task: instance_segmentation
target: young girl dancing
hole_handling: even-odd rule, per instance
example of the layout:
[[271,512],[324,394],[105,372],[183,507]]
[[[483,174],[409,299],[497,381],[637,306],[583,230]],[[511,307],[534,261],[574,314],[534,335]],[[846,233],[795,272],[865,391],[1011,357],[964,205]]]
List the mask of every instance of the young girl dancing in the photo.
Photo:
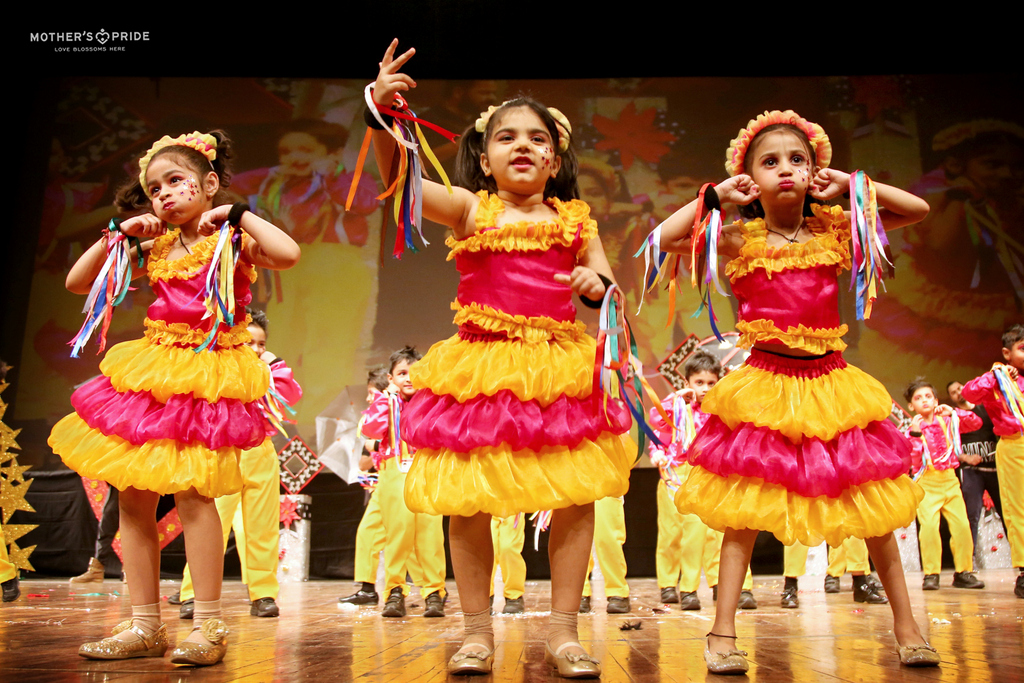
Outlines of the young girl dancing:
[[[461,276],[455,308],[459,334],[434,346],[413,368],[413,382],[419,390],[402,417],[404,437],[418,449],[405,485],[406,502],[414,511],[451,516],[450,539],[453,566],[465,621],[465,643],[449,662],[448,671],[459,674],[485,673],[492,668],[494,644],[489,607],[489,586],[492,569],[491,518],[553,508],[549,547],[552,581],[552,606],[545,657],[563,677],[599,677],[600,667],[579,645],[576,622],[594,530],[593,501],[626,493],[632,458],[619,435],[629,430],[630,418],[625,405],[609,399],[606,413],[593,381],[596,343],[575,320],[572,292],[592,301],[602,299],[612,274],[587,205],[579,201],[570,125],[563,115],[526,98],[517,98],[484,112],[459,142],[455,191],[423,181],[423,216],[453,229],[447,242]],[[413,49],[394,59],[397,40],[386,51],[372,96],[376,107],[390,106],[398,91],[415,87],[415,81],[398,69],[414,55]],[[386,131],[374,132],[374,146],[382,178],[393,176],[395,143]]]
[[[839,323],[837,274],[850,266],[850,223],[842,208],[817,204],[852,190],[849,174],[828,168],[832,149],[823,129],[791,112],[774,111],[749,122],[729,147],[726,167],[732,177],[713,188],[721,202],[736,204],[751,221],[724,227],[717,243],[718,252],[731,258],[725,270],[739,303],[741,345],[754,347],[744,367],[724,377],[707,395],[701,408],[711,416],[687,453],[693,466],[674,498],[680,512],[697,514],[711,527],[725,531],[716,618],[704,652],[709,672],[741,673],[749,669],[744,653],[734,649],[736,603],[758,530],[769,530],[784,544],[817,545],[823,539],[835,547],[850,535],[865,539],[891,602],[901,662],[910,665],[936,665],[940,657],[924,640],[912,613],[893,530],[912,522],[923,492],[907,475],[910,463],[909,443],[887,419],[892,401],[882,384],[843,361],[845,325]],[[912,194],[876,183],[878,214],[887,230],[920,221],[929,211],[926,203]],[[671,216],[661,228],[661,249],[688,253],[698,199]]]
[[[222,204],[222,191],[229,183],[230,143],[222,131],[162,138],[140,159],[140,174],[119,190],[115,204],[124,212],[153,209],[112,226],[126,236],[156,238],[141,244],[145,267],[140,267],[132,253],[132,278],[147,274],[158,299],[149,307],[144,338],[111,347],[100,366],[102,375],[79,388],[70,399],[76,411],[55,425],[48,443],[68,466],[85,476],[106,481],[120,491],[121,535],[133,617],[114,628],[112,637],[82,645],[79,654],[92,660],[163,656],[169,646],[166,626],[161,623],[159,605],[159,545],[155,513],[160,494],[174,494],[185,534],[187,559],[192,569],[196,599],[192,633],[172,651],[173,664],[212,665],[224,658],[228,632],[219,609],[223,566],[221,523],[213,499],[241,491],[240,452],[260,445],[265,437],[264,419],[256,402],[268,391],[269,367],[247,346],[249,317],[239,315],[233,328],[208,317],[203,293],[218,239],[217,230],[228,218],[243,231],[239,258],[233,274],[234,310],[241,313],[248,302],[256,266],[277,269],[292,267],[300,256],[294,240],[241,205]],[[88,294],[104,263],[110,234],[106,234],[83,255],[68,274],[66,286],[73,293]],[[216,333],[210,350],[198,351],[212,331]]]

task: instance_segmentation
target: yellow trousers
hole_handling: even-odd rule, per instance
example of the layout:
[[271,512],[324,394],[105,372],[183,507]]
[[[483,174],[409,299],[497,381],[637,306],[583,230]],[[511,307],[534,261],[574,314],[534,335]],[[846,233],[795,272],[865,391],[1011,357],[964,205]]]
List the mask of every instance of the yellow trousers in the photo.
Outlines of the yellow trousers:
[[[664,481],[659,481],[657,497],[658,521],[658,538],[656,552],[656,569],[659,588],[677,587],[684,593],[694,592],[699,588],[701,568],[703,568],[709,587],[717,585],[723,533],[709,528],[695,515],[679,513]],[[748,566],[742,590],[752,590],[753,584],[751,571]]]
[[940,512],[949,526],[951,536],[950,543],[954,559],[954,567],[957,572],[968,572],[973,570],[973,540],[959,482],[953,469],[937,471],[929,467],[918,480],[918,484],[924,489],[925,495],[918,508],[919,540],[923,574],[940,574],[941,568],[941,543],[939,529]]
[[587,575],[583,591],[583,596],[591,596],[591,590],[589,577],[594,565],[594,555],[596,554],[604,579],[606,597],[629,597],[629,589],[626,579],[627,568],[622,546],[626,539],[623,502],[621,498],[609,497],[594,502],[595,515],[594,551],[591,555],[588,566]]
[[[278,561],[280,513],[280,476],[278,459],[272,442],[268,437],[259,447],[243,451],[239,463],[243,479],[243,491],[216,499],[215,503],[221,521],[225,549],[232,529],[235,533],[236,546],[241,564],[243,582],[247,585],[250,599],[277,598],[279,590],[277,577]],[[186,565],[181,587],[181,598],[186,601],[195,597],[189,569]]]
[[1000,490],[1005,492],[1002,497],[1002,505],[1011,553],[1011,562],[1014,567],[1024,568],[1024,436],[1002,436],[997,444],[995,456],[999,480]]
[[[404,495],[406,474],[400,471],[396,460],[392,458],[384,462],[378,476],[378,485],[373,497],[378,497],[385,534],[385,592],[389,594],[394,587],[401,587],[405,595],[410,592],[405,578],[408,567],[414,582],[418,582],[424,595],[439,591],[444,596],[446,571],[444,547],[444,536],[441,516],[411,512],[406,505]],[[412,568],[418,564],[418,570]]]
[[865,541],[859,538],[849,537],[837,548],[829,547],[828,558],[829,564],[827,570],[828,576],[840,577],[848,571],[852,573],[861,573],[866,574],[870,572],[869,554]]
[[374,491],[371,495],[357,530],[355,545],[354,581],[375,584],[380,557],[385,545],[385,535],[378,494]]
[[517,526],[515,525],[516,515],[504,518],[492,518],[491,529],[495,558],[491,581],[491,592],[494,593],[494,578],[497,569],[500,565],[504,586],[503,595],[506,599],[518,599],[525,593],[526,565],[522,555],[525,539],[525,516],[521,517]]
[[6,545],[4,541],[4,537],[2,525],[0,525],[0,583],[8,581],[18,576],[18,569],[10,562]]

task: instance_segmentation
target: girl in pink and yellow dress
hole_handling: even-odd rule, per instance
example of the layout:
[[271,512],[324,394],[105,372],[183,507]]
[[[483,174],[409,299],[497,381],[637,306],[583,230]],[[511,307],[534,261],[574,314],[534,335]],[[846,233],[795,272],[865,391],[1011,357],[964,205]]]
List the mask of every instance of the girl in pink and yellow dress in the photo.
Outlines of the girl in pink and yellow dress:
[[[524,97],[487,110],[460,140],[456,188],[451,193],[442,185],[423,181],[423,216],[453,229],[448,244],[461,276],[455,312],[459,334],[434,346],[412,369],[417,393],[403,413],[403,437],[418,449],[406,482],[405,498],[411,510],[451,516],[450,539],[453,566],[465,620],[465,642],[448,664],[454,674],[486,673],[492,667],[494,642],[488,603],[492,568],[491,517],[553,509],[549,553],[552,575],[552,610],[546,644],[546,660],[563,675],[583,678],[600,676],[600,667],[577,642],[576,622],[593,535],[593,501],[626,493],[632,458],[620,436],[631,426],[627,407],[612,399],[605,403],[594,389],[595,342],[574,317],[573,292],[594,303],[603,297],[612,275],[587,205],[578,200],[577,163],[570,146],[571,128],[563,115]],[[375,107],[389,107],[398,92],[416,86],[399,68],[415,53],[411,49],[395,59],[396,40],[384,56],[373,93]],[[385,130],[374,132],[375,155],[383,178],[391,178],[396,144]]]
[[[913,665],[937,665],[939,657],[925,641],[913,616],[893,531],[911,522],[923,492],[909,479],[909,443],[888,420],[892,400],[879,382],[845,362],[842,356],[846,328],[838,317],[838,273],[850,267],[850,220],[841,208],[817,204],[852,190],[849,174],[828,167],[832,149],[823,129],[791,112],[774,111],[749,122],[729,147],[727,167],[732,177],[713,188],[723,204],[734,203],[752,220],[722,228],[718,252],[730,258],[726,270],[739,305],[740,344],[754,349],[743,367],[722,379],[707,395],[701,407],[710,417],[687,453],[691,469],[674,499],[681,512],[697,514],[711,527],[725,531],[716,615],[705,655],[710,672],[739,673],[748,670],[745,654],[735,649],[735,613],[743,576],[759,530],[771,531],[783,544],[840,545],[848,535],[865,539],[891,602],[901,661]],[[919,221],[928,213],[928,205],[914,195],[875,183],[880,219],[887,230]],[[676,213],[662,225],[661,249],[689,253],[696,200]]]
[[[265,438],[265,423],[257,402],[269,388],[269,369],[249,347],[248,316],[229,328],[208,316],[203,294],[221,226],[229,217],[243,233],[233,284],[235,310],[241,312],[249,300],[256,267],[286,269],[299,260],[299,248],[290,237],[239,205],[219,204],[221,190],[229,185],[229,142],[221,131],[161,138],[140,161],[140,174],[119,191],[116,203],[123,212],[134,212],[147,207],[153,211],[124,220],[117,229],[127,236],[153,239],[142,243],[143,265],[135,268],[136,252],[132,254],[133,279],[147,274],[158,299],[149,307],[144,338],[112,346],[100,366],[102,375],[79,388],[71,397],[74,412],[55,424],[48,443],[69,467],[86,477],[107,481],[121,492],[119,501],[124,562],[132,604],[132,618],[116,627],[112,637],[83,645],[78,654],[90,659],[120,659],[163,656],[169,646],[166,626],[161,624],[159,605],[159,548],[155,511],[160,494],[174,494],[186,537],[186,553],[193,572],[196,599],[192,632],[171,653],[174,664],[210,665],[219,662],[225,655],[228,631],[219,611],[223,564],[221,525],[213,499],[240,491],[242,482],[238,461],[242,450],[257,447]],[[103,267],[109,238],[107,233],[80,258],[67,277],[68,290],[86,295]],[[209,350],[198,351],[212,331],[216,342]]]

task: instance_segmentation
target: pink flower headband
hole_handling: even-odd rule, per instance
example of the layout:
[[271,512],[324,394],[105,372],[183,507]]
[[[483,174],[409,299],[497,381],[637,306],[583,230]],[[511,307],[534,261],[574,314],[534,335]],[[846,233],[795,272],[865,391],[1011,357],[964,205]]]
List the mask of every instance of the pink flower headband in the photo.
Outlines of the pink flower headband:
[[[558,143],[559,152],[565,152],[568,148],[572,130],[571,126],[566,116],[560,110],[548,106],[547,111],[555,120],[559,138]],[[481,113],[475,123],[475,130],[480,133],[485,133],[490,119],[494,112],[503,107],[509,104],[512,100],[507,100],[500,105],[496,105],[489,106],[487,110]]]
[[789,124],[803,131],[815,152],[817,166],[824,168],[828,167],[831,160],[832,150],[828,136],[820,125],[806,120],[791,110],[782,111],[774,110],[763,114],[749,121],[746,127],[740,130],[736,138],[732,140],[727,151],[725,168],[731,177],[743,173],[745,156],[754,137],[768,126],[779,124]]
[[144,189],[146,185],[146,175],[148,167],[156,153],[165,147],[177,145],[189,147],[201,153],[211,164],[211,169],[213,168],[212,163],[216,158],[217,139],[213,136],[195,131],[190,134],[183,134],[175,138],[165,135],[156,142],[139,161],[140,173],[140,184]]

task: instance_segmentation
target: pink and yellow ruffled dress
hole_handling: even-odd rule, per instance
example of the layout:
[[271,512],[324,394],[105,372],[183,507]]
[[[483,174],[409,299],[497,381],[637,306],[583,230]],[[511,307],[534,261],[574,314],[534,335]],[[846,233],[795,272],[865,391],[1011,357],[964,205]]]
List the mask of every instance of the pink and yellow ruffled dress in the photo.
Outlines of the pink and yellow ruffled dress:
[[436,345],[410,370],[417,392],[401,415],[403,438],[418,449],[406,481],[405,498],[410,510],[432,514],[469,516],[483,512],[502,518],[521,512],[561,508],[625,494],[632,460],[620,435],[628,431],[631,419],[624,404],[608,399],[606,413],[600,392],[594,390],[595,340],[585,333],[585,324],[576,321],[570,286],[554,282],[555,273],[570,273],[598,229],[586,203],[551,201],[559,217],[551,222],[498,224],[504,206],[499,197],[483,193],[475,216],[477,232],[464,240],[447,242],[461,276],[455,309],[458,334]]
[[[191,254],[170,262],[164,260],[178,237],[177,229],[156,239],[149,257],[148,276],[158,299],[149,307],[144,338],[112,346],[99,366],[102,374],[76,390],[70,399],[75,411],[54,425],[48,443],[70,468],[87,477],[106,481],[119,490],[134,488],[169,494],[195,488],[202,496],[217,497],[242,490],[238,461],[242,450],[257,447],[265,438],[265,422],[257,403],[269,386],[269,369],[245,343],[249,340],[248,317],[229,330],[218,333],[216,348],[196,353],[212,326],[212,319],[203,320],[205,278],[217,238],[216,233],[193,247]],[[240,263],[235,274],[236,311],[242,311],[250,299],[249,284],[256,279],[253,266]]]
[[755,529],[771,531],[783,544],[819,545],[823,539],[836,548],[848,536],[863,538],[880,536],[911,523],[924,492],[909,478],[910,444],[888,419],[893,401],[880,383],[843,360],[845,326],[839,323],[837,274],[850,267],[850,227],[840,207],[815,207],[815,216],[805,223],[815,236],[808,242],[769,249],[763,219],[744,224],[744,245],[725,269],[739,303],[741,346],[761,343],[779,344],[779,353],[801,348],[819,357],[795,358],[754,349],[743,367],[724,377],[706,396],[701,409],[712,415],[689,449],[689,461],[693,466],[674,499],[679,512],[696,514],[713,529]]

